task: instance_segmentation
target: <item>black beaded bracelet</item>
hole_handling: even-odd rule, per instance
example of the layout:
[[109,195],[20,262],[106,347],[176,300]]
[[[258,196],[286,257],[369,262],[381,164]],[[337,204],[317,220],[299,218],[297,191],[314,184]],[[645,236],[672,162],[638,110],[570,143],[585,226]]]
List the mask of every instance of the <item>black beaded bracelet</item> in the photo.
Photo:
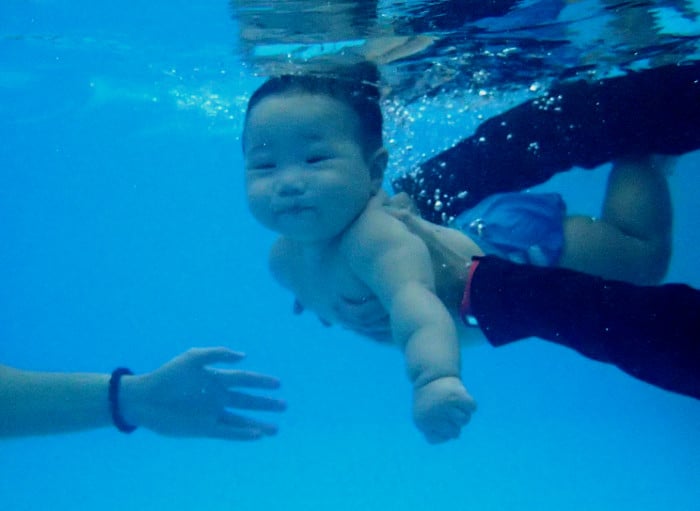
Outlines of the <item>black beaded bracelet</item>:
[[108,395],[110,410],[113,423],[118,430],[124,433],[129,434],[136,430],[137,426],[131,425],[126,422],[121,414],[119,403],[119,389],[122,376],[127,375],[133,375],[133,372],[127,368],[121,367],[114,370],[111,374],[109,382]]

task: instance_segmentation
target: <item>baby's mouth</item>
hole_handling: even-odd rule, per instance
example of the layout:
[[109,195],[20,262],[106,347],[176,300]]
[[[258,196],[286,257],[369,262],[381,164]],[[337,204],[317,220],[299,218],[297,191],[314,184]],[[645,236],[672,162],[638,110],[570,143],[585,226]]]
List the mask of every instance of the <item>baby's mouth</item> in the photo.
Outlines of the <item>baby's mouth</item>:
[[278,216],[287,215],[291,216],[313,211],[313,207],[297,204],[290,205],[277,208],[275,212]]

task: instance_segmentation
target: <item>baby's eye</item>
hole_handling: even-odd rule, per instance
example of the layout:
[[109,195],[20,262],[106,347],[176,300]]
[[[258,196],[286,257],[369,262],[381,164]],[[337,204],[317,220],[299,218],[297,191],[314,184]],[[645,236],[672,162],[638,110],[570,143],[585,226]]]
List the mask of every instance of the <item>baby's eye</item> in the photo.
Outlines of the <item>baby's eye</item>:
[[264,171],[271,170],[275,168],[275,164],[271,162],[263,162],[259,163],[256,163],[248,166],[248,169],[254,171]]
[[306,162],[309,164],[313,164],[323,162],[328,160],[332,158],[328,155],[313,155],[306,158]]

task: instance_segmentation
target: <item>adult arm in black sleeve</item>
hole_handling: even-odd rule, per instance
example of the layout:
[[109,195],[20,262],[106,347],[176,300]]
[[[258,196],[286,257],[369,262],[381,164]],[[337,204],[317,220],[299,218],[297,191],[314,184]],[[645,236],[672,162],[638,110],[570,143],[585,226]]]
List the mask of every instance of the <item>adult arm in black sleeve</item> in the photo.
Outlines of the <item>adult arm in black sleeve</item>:
[[552,88],[547,96],[528,101],[482,123],[473,135],[424,163],[416,170],[393,181],[395,189],[409,193],[424,219],[440,223],[474,205],[484,198],[495,193],[519,190],[544,182],[554,175],[575,166],[591,168],[620,157],[644,153],[677,155],[700,148],[700,62],[683,65],[669,65],[593,82],[583,81],[566,82]]
[[612,281],[561,268],[545,268],[516,264],[491,256],[480,258],[470,283],[471,310],[488,340],[495,347],[529,337],[538,337],[573,349],[590,358],[615,365],[622,370],[639,379],[668,390],[700,399],[700,290],[679,284],[644,287],[616,281]]
[[[405,224],[409,230],[421,238],[429,249],[435,270],[436,290],[443,301],[453,312],[465,308],[464,297],[467,296],[468,312],[475,317],[487,340],[496,347],[532,337],[537,337],[575,350],[589,358],[614,365],[634,377],[664,389],[700,399],[700,291],[683,284],[668,284],[660,286],[639,286],[619,281],[608,280],[567,269],[516,264],[493,256],[475,258],[479,264],[469,266],[468,258],[445,243],[443,237],[414,214],[406,206],[404,197],[395,196],[388,210]],[[360,333],[371,333],[386,325],[386,313],[377,300],[371,300],[360,307],[346,307],[342,311],[344,323]]]

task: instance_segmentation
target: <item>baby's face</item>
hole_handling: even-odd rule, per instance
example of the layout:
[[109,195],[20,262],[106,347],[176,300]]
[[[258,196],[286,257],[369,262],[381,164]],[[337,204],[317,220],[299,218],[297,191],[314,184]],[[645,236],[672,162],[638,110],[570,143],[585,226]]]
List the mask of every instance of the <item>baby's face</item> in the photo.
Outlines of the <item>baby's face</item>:
[[363,210],[372,194],[376,192],[380,184],[372,181],[369,167],[358,139],[359,121],[355,112],[341,102],[324,95],[301,93],[271,95],[263,99],[249,112],[243,141],[248,205],[255,218],[263,225],[287,237],[303,241],[317,241],[328,240],[341,234]]

